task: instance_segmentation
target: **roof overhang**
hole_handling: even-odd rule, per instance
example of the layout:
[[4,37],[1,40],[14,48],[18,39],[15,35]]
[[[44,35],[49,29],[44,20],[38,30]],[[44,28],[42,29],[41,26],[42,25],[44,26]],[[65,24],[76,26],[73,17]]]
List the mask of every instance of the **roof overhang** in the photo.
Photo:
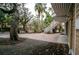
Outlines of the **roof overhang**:
[[51,4],[54,11],[56,15],[54,18],[56,21],[65,22],[66,22],[70,15],[70,12],[69,12],[71,5],[71,3],[53,3]]

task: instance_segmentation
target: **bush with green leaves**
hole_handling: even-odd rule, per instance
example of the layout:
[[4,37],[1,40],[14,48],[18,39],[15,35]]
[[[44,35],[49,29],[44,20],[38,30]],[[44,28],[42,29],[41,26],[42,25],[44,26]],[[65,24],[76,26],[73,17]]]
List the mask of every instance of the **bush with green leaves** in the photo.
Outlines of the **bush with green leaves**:
[[45,27],[44,22],[45,21],[36,19],[35,21],[35,19],[33,20],[32,21],[30,24],[28,23],[27,27],[28,25],[28,29],[29,27],[28,32],[29,30],[29,28],[32,32],[36,33],[34,32],[38,33],[43,32],[43,31]]
[[46,17],[44,21],[45,25],[45,27],[48,27],[53,20],[53,17],[48,13],[50,12],[45,11],[46,15]]

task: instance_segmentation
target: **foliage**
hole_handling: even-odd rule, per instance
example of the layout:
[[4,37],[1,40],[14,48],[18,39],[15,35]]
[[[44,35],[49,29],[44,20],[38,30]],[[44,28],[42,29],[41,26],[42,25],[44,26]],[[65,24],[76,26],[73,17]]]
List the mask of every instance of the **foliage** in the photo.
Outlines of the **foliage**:
[[28,32],[30,30],[32,32],[37,32],[35,33],[43,32],[44,28],[45,28],[44,23],[44,21],[43,20],[39,20],[35,18],[35,19],[32,20],[31,23],[27,23],[28,28]]
[[36,10],[38,12],[38,16],[41,21],[42,12],[43,13],[45,11],[46,7],[45,5],[47,4],[43,3],[36,3],[35,6],[35,12]]
[[52,21],[53,21],[53,17],[48,13],[50,12],[45,11],[46,15],[46,17],[44,21],[44,22],[47,28],[48,24],[49,26]]
[[[37,3],[35,4],[35,11],[37,11],[38,12],[38,16],[40,17],[41,16],[43,17],[43,14],[42,14],[44,12],[46,14],[46,17],[44,21],[42,17],[40,21],[37,17],[35,19],[32,19],[34,16],[31,14],[31,12],[29,12],[29,9],[25,7],[25,4],[24,3],[20,3],[18,4],[16,3],[16,4],[9,4],[9,3],[6,4],[4,3],[3,4],[0,4],[0,7],[2,7],[2,9],[0,8],[0,22],[7,26],[8,25],[9,26],[10,25],[12,27],[14,26],[17,28],[18,27],[21,25],[21,26],[24,26],[22,27],[24,29],[24,31],[29,29],[26,28],[27,27],[27,23],[29,23],[30,20],[32,20],[32,22],[30,23],[30,25],[29,25],[31,27],[31,29],[33,32],[43,32],[43,31],[46,27],[48,27],[48,25],[50,25],[51,22],[53,21],[53,19],[52,16],[49,14],[49,12],[46,11],[45,9],[46,9],[46,4],[43,3]],[[12,25],[12,23],[14,19],[14,23],[13,23],[14,25]],[[16,6],[16,8],[13,6],[14,5]],[[15,24],[18,26],[16,27]],[[16,24],[17,22],[18,24]],[[16,11],[14,12],[14,11]],[[51,10],[51,9],[50,9]],[[12,26],[11,25],[12,25]]]
[[32,14],[31,16],[31,12],[29,12],[28,8],[25,7],[25,4],[21,4],[19,12],[19,18],[20,16],[19,21],[19,25],[22,25],[23,26],[23,30],[26,32],[27,32],[26,25],[31,19],[33,16]]
[[10,25],[12,20],[12,16],[7,14],[6,13],[4,22],[8,24],[6,25]]
[[[1,4],[0,5],[0,19],[1,25],[0,23],[1,27],[1,32],[3,29],[3,27],[6,27],[6,22],[5,24],[6,20],[5,22],[6,18],[5,20],[6,17],[5,16],[6,14],[10,14],[14,12],[15,12],[16,8],[16,4],[15,3],[9,4],[10,3],[5,4],[7,3],[3,3]],[[13,6],[12,7],[12,5],[13,5]],[[10,6],[11,6],[11,7],[10,8]],[[7,7],[8,7],[8,8],[7,9]],[[11,10],[11,8],[12,8],[12,9]]]

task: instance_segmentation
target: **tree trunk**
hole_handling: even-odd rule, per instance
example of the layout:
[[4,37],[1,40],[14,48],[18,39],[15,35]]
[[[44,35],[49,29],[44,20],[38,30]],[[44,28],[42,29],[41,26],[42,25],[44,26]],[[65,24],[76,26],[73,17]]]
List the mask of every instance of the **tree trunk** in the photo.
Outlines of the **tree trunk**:
[[1,32],[3,32],[3,21],[1,24]]
[[18,40],[18,34],[17,23],[15,20],[13,20],[11,25],[10,32],[10,39],[13,40]]
[[17,9],[16,8],[16,12],[13,13],[13,20],[11,24],[10,31],[10,39],[13,40],[18,40],[19,39],[18,34],[18,26],[19,22],[18,24],[19,16],[19,14]]
[[23,29],[27,34],[26,25],[26,24],[23,24]]
[[25,24],[23,24],[23,29],[25,32]]

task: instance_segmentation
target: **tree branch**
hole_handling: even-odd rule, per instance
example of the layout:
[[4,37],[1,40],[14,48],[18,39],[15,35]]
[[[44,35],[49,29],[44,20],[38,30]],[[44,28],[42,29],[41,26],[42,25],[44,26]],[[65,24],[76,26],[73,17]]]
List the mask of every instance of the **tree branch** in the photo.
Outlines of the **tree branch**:
[[6,10],[2,8],[0,8],[0,10],[4,12],[5,13],[6,13],[10,14],[15,12],[17,7],[16,3],[13,3],[13,9],[10,10]]

